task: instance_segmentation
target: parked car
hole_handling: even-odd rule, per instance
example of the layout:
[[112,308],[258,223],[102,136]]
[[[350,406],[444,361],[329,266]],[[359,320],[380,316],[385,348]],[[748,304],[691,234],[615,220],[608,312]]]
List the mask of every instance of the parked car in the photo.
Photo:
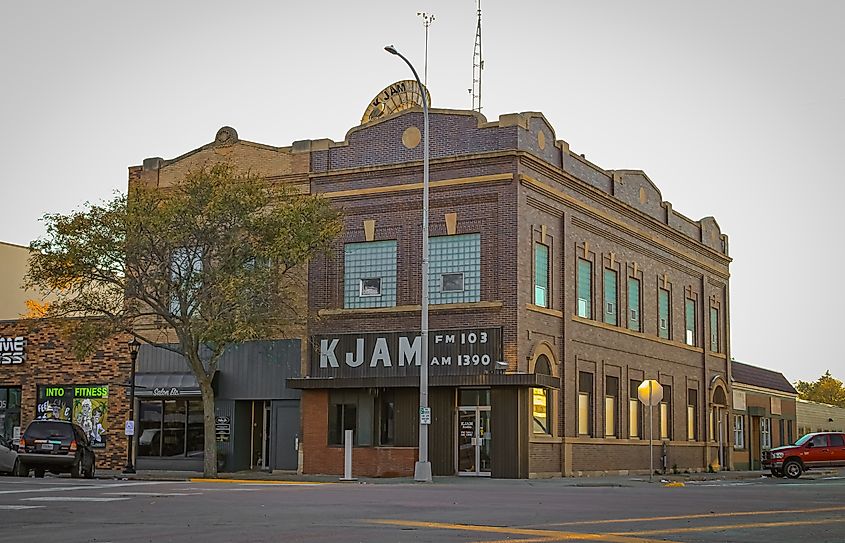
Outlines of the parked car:
[[799,478],[804,471],[814,468],[837,467],[845,467],[845,434],[837,432],[822,432],[808,434],[800,438],[795,444],[776,448],[765,452],[763,458],[763,469],[770,469],[772,474],[777,477]]
[[75,478],[82,477],[93,478],[95,471],[95,454],[84,431],[79,426],[68,421],[52,420],[35,420],[30,423],[20,439],[18,453],[21,474],[27,476],[30,470],[34,470],[36,477],[43,477],[46,471],[57,473],[69,472]]
[[20,475],[20,470],[21,464],[18,458],[18,453],[12,443],[0,434],[0,473],[10,473],[14,475]]

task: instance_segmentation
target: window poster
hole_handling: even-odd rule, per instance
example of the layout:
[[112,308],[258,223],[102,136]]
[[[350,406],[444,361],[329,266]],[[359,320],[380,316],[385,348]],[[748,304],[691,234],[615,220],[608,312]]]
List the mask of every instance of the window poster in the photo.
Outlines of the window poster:
[[106,435],[108,427],[108,385],[73,385],[71,386],[39,386],[38,391],[37,417],[41,419],[50,419],[72,421],[82,428],[94,448],[104,448],[106,444]]

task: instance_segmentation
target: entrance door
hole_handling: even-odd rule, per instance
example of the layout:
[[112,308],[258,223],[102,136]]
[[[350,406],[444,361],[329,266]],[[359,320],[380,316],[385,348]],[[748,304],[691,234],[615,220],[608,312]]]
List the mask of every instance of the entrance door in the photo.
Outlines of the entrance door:
[[490,410],[490,406],[473,406],[471,407],[459,407],[458,412],[457,462],[459,475],[480,476],[491,476],[491,458],[492,440]]
[[299,400],[273,401],[272,407],[273,413],[272,417],[273,421],[273,443],[270,449],[270,458],[272,458],[271,469],[286,470],[298,470],[298,454],[297,450],[299,438],[300,418]]

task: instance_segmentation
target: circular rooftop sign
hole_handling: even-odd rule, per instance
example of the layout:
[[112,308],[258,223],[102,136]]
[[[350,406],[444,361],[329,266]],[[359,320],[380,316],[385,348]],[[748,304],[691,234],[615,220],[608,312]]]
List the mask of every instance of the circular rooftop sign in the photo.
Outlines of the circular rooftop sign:
[[371,101],[363,115],[361,125],[390,114],[414,107],[422,107],[425,95],[426,104],[430,106],[430,95],[426,89],[420,87],[415,80],[401,80],[390,85],[378,93]]

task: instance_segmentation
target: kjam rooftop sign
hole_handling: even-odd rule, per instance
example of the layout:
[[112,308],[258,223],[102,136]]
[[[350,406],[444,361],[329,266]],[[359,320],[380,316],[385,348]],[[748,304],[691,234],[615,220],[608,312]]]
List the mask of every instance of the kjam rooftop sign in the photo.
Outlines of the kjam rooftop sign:
[[[327,336],[317,336],[313,337],[314,355],[311,360],[311,377],[411,376],[419,374],[421,359],[421,338],[418,332],[392,332],[386,333],[343,334]],[[435,375],[474,374],[490,372],[497,368],[497,362],[502,361],[502,337],[501,328],[434,331],[429,332],[429,372]]]
[[25,337],[10,337],[8,338],[0,337],[0,364],[4,365],[11,364],[22,364],[25,359],[25,350],[26,342]]

